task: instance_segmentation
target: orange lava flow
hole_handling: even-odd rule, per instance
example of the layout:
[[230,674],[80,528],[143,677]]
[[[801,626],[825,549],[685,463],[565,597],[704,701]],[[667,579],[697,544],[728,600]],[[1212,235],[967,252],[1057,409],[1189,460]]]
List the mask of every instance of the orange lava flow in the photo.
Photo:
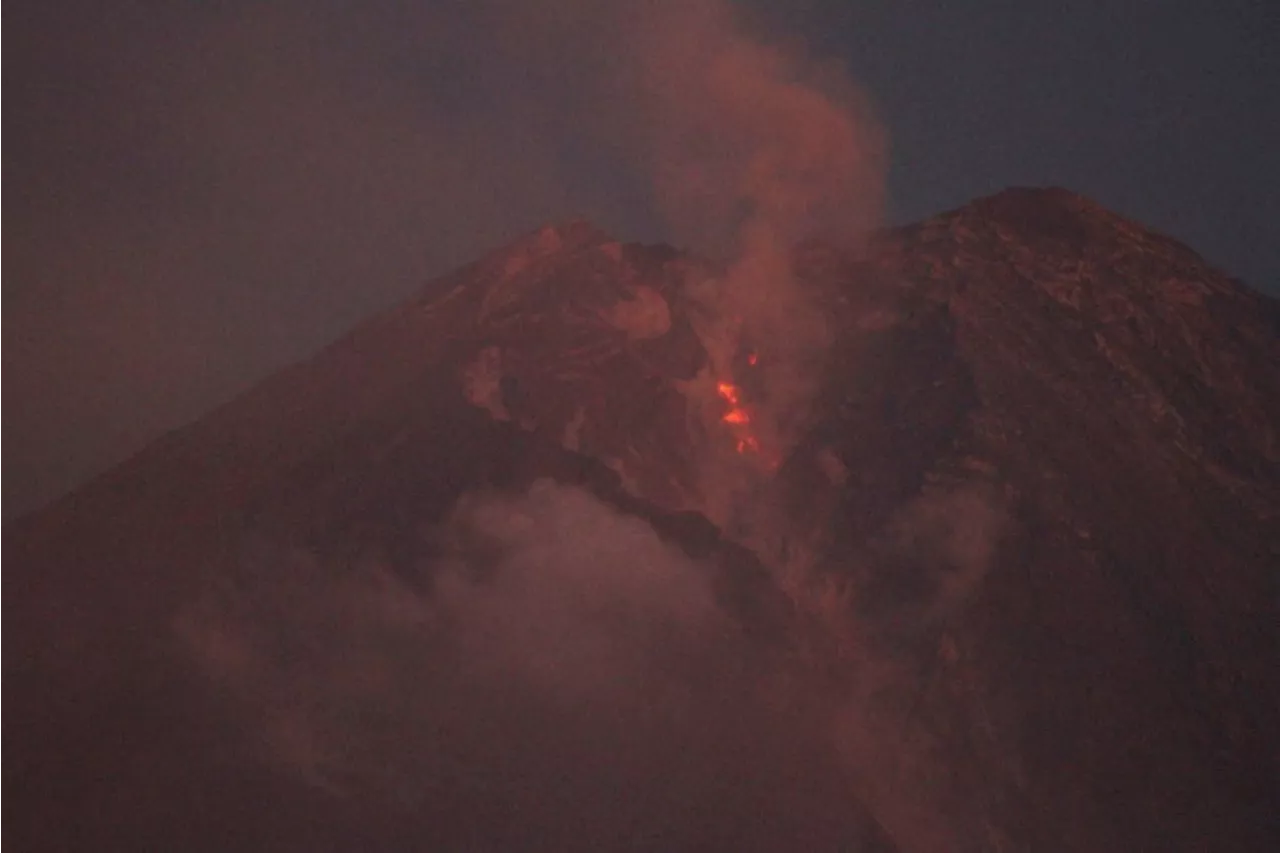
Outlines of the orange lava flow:
[[731,383],[720,381],[717,385],[717,391],[719,395],[728,405],[730,409],[720,418],[723,422],[734,427],[734,433],[737,440],[736,447],[737,453],[759,452],[759,443],[755,436],[751,435],[749,429],[751,421],[750,415],[740,404],[741,393],[739,388]]

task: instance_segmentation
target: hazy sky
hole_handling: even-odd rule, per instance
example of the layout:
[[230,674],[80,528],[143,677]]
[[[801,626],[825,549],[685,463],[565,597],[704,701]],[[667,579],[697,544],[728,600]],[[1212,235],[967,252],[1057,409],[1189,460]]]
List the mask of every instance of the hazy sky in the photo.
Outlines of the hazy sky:
[[[459,0],[440,2],[21,2],[10,4],[8,191],[4,230],[5,518],[40,504],[338,335],[361,318],[411,293],[427,279],[545,221],[584,214],[627,239],[669,238],[627,133],[642,116],[619,91],[632,2]],[[844,66],[872,102],[890,140],[887,219],[906,222],[1012,185],[1063,185],[1187,242],[1216,265],[1266,291],[1280,294],[1280,58],[1280,16],[1273,2],[1174,3],[1138,0],[1052,4],[982,0],[966,3],[794,0],[744,4],[747,26]]]

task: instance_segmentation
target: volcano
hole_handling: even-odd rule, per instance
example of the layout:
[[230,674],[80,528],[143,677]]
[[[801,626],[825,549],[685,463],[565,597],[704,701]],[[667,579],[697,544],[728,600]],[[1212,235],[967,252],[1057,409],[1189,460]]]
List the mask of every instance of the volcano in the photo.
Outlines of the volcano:
[[[1280,598],[1280,304],[1213,269],[1191,250],[1063,189],[1013,189],[851,247],[804,242],[790,254],[795,281],[832,331],[806,401],[766,423],[778,342],[733,333],[701,296],[724,270],[672,247],[621,243],[584,221],[547,227],[424,287],[418,295],[5,531],[8,839],[20,849],[486,849],[1259,850],[1280,848],[1275,772],[1280,763]],[[475,667],[518,624],[519,674]],[[570,580],[556,554],[591,547]],[[660,619],[634,613],[661,586]],[[555,691],[511,686],[531,678]]]

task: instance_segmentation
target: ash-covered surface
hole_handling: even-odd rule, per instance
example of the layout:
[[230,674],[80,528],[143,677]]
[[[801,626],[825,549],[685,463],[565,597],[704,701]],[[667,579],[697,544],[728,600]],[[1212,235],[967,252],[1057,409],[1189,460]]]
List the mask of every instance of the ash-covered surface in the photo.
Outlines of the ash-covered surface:
[[1280,307],[1209,268],[1191,251],[1062,190],[1012,190],[880,237],[857,253],[809,243],[794,250],[795,276],[834,332],[813,396],[778,447],[743,448],[751,424],[725,423],[729,382],[748,416],[769,406],[769,342],[734,338],[709,319],[704,287],[720,270],[667,248],[620,244],[583,222],[545,229],[425,288],[422,294],[6,532],[6,682],[11,700],[5,782],[10,838],[26,849],[170,847],[541,849],[784,849],[1003,850],[1270,849],[1278,842],[1273,771],[1280,761],[1276,567],[1280,559]]

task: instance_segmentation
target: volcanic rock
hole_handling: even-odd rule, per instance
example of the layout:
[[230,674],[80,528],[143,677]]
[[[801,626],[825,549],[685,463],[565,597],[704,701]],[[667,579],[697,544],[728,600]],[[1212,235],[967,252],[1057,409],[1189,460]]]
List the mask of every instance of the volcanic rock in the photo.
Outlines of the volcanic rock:
[[[1280,845],[1275,779],[1280,760],[1280,598],[1280,304],[1219,273],[1189,249],[1064,190],[1012,189],[851,248],[805,243],[793,251],[794,278],[836,333],[801,433],[774,467],[758,465],[726,422],[714,382],[733,382],[749,411],[758,395],[752,341],[734,341],[733,376],[710,376],[703,283],[725,271],[670,247],[619,243],[583,221],[546,228],[433,283],[406,302],[6,531],[10,757],[4,766],[11,836],[21,848],[406,846],[411,817],[369,825],[363,810],[375,793],[301,786],[253,764],[230,699],[201,673],[182,644],[184,613],[261,542],[330,567],[370,563],[430,596],[439,562],[463,547],[443,533],[471,494],[522,494],[547,479],[588,491],[621,516],[640,519],[702,569],[746,641],[822,671],[822,693],[838,697],[829,748],[845,769],[849,812],[864,829],[856,843],[884,850],[1266,850]],[[727,476],[736,504],[712,505]]]

